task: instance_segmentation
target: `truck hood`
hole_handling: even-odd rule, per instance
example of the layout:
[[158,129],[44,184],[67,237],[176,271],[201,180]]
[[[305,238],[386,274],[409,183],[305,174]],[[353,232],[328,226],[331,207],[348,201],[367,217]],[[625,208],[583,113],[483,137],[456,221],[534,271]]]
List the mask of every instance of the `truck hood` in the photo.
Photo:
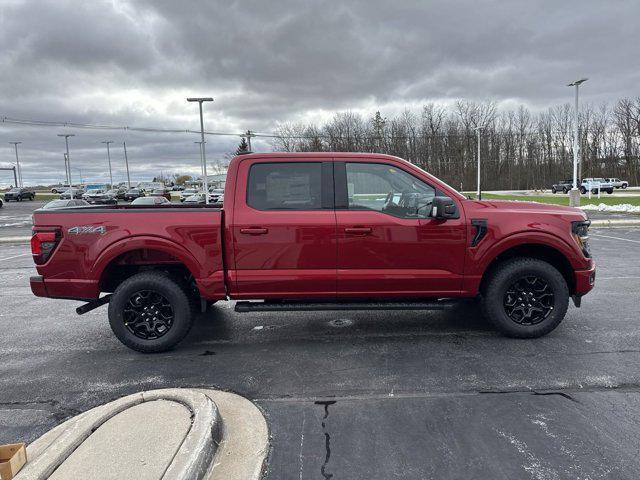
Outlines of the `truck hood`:
[[483,201],[472,200],[477,209],[488,209],[502,211],[509,211],[515,213],[525,213],[548,214],[563,216],[574,217],[578,219],[586,219],[587,215],[581,210],[573,207],[535,202],[531,201],[495,200],[481,200]]

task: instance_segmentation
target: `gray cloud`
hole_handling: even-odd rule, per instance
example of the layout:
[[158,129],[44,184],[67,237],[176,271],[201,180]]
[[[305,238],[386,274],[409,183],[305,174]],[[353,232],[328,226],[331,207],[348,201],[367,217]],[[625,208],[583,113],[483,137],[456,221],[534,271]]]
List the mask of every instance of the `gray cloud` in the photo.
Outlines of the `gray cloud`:
[[[583,90],[584,101],[598,103],[638,94],[640,32],[636,25],[640,7],[636,1],[490,1],[392,2],[380,0],[335,2],[294,0],[230,2],[220,1],[122,0],[82,2],[55,0],[6,0],[0,4],[0,115],[22,118],[196,129],[198,124],[194,106],[183,101],[187,95],[211,94],[217,100],[206,108],[206,128],[228,131],[271,131],[278,122],[323,115],[334,111],[415,108],[427,101],[448,102],[461,98],[523,104],[538,110],[571,99],[566,83],[579,76],[591,77]],[[198,172],[197,137],[183,134],[141,134],[66,129],[74,133],[72,158],[86,176],[102,177],[106,171],[101,141],[107,137],[128,142],[138,176],[187,169]],[[60,129],[11,126],[4,124],[0,126],[0,164],[13,161],[8,140],[23,140],[24,176],[29,183],[62,179],[62,142],[55,135]],[[210,158],[221,159],[238,144],[235,137],[209,138]],[[255,141],[258,148],[269,149],[268,141]]]

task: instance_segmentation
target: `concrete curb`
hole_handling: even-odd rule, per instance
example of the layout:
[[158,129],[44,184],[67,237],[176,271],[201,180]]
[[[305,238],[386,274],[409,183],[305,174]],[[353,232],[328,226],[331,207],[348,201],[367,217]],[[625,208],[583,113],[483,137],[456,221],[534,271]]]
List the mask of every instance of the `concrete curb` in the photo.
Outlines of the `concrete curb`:
[[13,236],[9,237],[0,237],[0,244],[29,244],[31,239],[31,236]]
[[263,476],[270,447],[268,426],[265,417],[255,404],[243,397],[232,393],[215,390],[198,389],[213,400],[219,409],[223,427],[222,440],[217,451],[206,480],[260,480]]
[[192,424],[190,429],[163,478],[173,480],[202,479],[207,473],[221,439],[221,421],[217,407],[208,396],[196,391],[187,389],[164,389],[130,395],[88,411],[67,421],[45,434],[28,447],[27,454],[30,460],[22,471],[16,476],[16,480],[46,480],[65,459],[101,425],[111,418],[129,408],[142,403],[158,400],[168,400],[182,404],[192,412]]
[[636,219],[610,219],[612,220],[604,219],[591,220],[591,227],[596,228],[619,227],[633,227],[640,226],[640,218]]

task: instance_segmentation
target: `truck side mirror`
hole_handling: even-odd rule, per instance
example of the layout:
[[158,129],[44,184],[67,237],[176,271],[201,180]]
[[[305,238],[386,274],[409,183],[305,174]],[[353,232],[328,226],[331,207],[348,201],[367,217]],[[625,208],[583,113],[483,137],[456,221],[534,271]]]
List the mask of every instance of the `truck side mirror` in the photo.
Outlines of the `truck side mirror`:
[[456,219],[460,217],[457,207],[455,203],[451,198],[442,196],[435,196],[432,202],[431,217],[434,218],[443,220],[450,219]]

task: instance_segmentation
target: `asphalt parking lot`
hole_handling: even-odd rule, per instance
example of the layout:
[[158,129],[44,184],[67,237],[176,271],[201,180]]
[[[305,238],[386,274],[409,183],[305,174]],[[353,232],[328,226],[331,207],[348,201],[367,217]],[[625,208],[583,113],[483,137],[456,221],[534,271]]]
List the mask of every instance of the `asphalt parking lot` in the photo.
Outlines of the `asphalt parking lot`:
[[172,352],[147,356],[127,350],[112,336],[103,307],[79,318],[73,311],[78,302],[35,298],[29,290],[28,278],[34,271],[27,245],[0,245],[0,443],[32,440],[67,417],[134,391],[173,386],[207,386],[235,392],[254,400],[266,414],[273,441],[266,478],[285,479],[491,478],[495,479],[638,478],[640,434],[640,330],[638,308],[640,285],[640,229],[593,229],[591,242],[599,270],[595,288],[579,309],[571,307],[563,324],[549,336],[535,340],[516,340],[499,337],[479,317],[472,302],[448,312],[340,312],[235,314],[230,304],[220,303],[208,314],[200,316],[189,337]]

